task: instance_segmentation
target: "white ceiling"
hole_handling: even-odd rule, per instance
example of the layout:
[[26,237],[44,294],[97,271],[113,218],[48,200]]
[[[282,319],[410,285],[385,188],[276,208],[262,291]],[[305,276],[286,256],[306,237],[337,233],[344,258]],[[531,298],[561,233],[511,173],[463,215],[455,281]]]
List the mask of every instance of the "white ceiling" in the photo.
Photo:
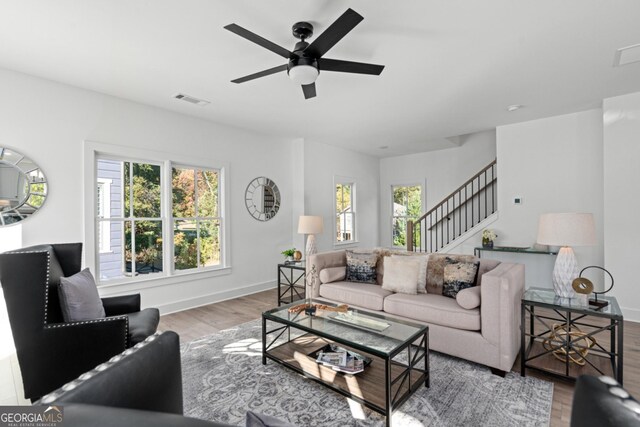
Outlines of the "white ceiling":
[[[405,0],[399,1],[259,0],[1,0],[0,5],[0,67],[10,69],[246,129],[287,138],[303,138],[345,147],[381,157],[443,148],[465,140],[454,137],[506,124],[598,107],[603,98],[640,90],[640,62],[620,67],[612,67],[615,49],[640,43],[640,0]],[[233,22],[291,50],[296,41],[291,34],[291,24],[303,19],[314,24],[316,37],[350,6],[365,19],[324,56],[386,65],[380,76],[322,72],[316,83],[318,96],[308,101],[284,72],[238,85],[229,80],[285,63],[282,58],[222,28]],[[180,92],[212,101],[204,108],[171,98]],[[525,106],[514,113],[505,110],[511,103]]]

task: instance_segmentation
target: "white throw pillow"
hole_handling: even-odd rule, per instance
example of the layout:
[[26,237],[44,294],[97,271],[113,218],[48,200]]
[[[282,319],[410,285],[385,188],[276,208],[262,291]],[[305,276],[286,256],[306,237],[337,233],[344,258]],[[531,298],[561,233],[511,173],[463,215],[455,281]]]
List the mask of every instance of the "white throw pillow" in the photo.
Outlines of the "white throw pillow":
[[463,308],[468,309],[473,309],[479,307],[481,303],[481,286],[474,286],[462,290],[457,293],[456,298],[457,303]]
[[418,282],[418,278],[420,270],[420,263],[408,257],[399,256],[401,257],[384,257],[384,272],[382,288],[389,291],[407,294],[417,294]]
[[427,293],[426,286],[426,279],[428,256],[426,255],[414,255],[410,253],[405,254],[394,254],[390,257],[399,258],[405,258],[410,260],[414,262],[418,262],[420,265],[417,288],[417,293]]

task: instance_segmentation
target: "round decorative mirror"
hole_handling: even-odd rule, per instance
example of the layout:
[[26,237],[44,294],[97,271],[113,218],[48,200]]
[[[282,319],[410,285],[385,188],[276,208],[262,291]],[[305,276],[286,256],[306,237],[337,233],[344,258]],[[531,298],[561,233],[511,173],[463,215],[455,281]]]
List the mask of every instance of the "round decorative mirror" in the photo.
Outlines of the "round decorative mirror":
[[40,168],[30,159],[11,149],[0,147],[0,226],[15,224],[29,217],[42,207],[46,199],[48,190],[46,178]]
[[248,211],[253,218],[260,221],[267,221],[274,217],[279,210],[281,201],[280,193],[276,184],[268,178],[264,177],[258,177],[250,182],[245,192],[245,203]]

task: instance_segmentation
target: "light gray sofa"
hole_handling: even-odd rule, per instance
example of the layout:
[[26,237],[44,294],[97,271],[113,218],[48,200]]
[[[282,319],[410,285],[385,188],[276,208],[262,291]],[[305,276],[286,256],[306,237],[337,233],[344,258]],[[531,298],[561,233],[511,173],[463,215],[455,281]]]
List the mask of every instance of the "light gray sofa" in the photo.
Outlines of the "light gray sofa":
[[[345,303],[351,307],[380,312],[391,317],[406,318],[429,325],[429,343],[430,349],[488,366],[499,376],[511,370],[520,347],[520,302],[525,287],[524,264],[502,263],[495,260],[473,258],[480,262],[476,284],[480,289],[480,307],[471,309],[462,308],[455,299],[433,293],[421,293],[414,295],[389,292],[381,287],[384,273],[382,258],[390,251],[379,248],[374,250],[379,256],[377,267],[377,284],[340,281],[321,283],[320,278],[323,268],[346,266],[346,254],[345,250],[319,253],[311,256],[308,261],[309,268],[315,268],[315,277],[307,282],[307,297],[338,303]],[[471,257],[451,254],[428,254],[428,261],[445,256],[469,259]],[[427,290],[431,286],[427,275]]]

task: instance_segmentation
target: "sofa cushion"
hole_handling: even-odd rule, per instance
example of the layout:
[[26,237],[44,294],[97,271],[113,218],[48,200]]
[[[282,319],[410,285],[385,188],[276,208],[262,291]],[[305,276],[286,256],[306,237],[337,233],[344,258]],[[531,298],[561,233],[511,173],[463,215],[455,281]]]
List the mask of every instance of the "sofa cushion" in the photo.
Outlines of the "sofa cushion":
[[481,303],[481,290],[480,286],[475,286],[459,291],[456,296],[456,300],[459,305],[463,308],[468,309],[473,309],[479,307]]
[[343,281],[346,276],[346,267],[329,267],[324,269],[320,271],[319,278],[321,283],[329,283],[339,281]]
[[386,256],[382,261],[385,265],[385,272],[383,280],[382,288],[389,291],[415,295],[417,292],[421,261],[410,257],[393,257]]
[[460,291],[474,286],[477,277],[479,262],[467,262],[455,260],[447,257],[444,271],[443,296],[455,298],[458,292]]
[[347,250],[346,253],[347,262],[346,277],[346,281],[369,283],[376,283],[376,266],[378,259],[378,255],[375,253],[355,253],[357,252]]
[[397,315],[421,321],[426,323],[450,327],[458,329],[475,331],[480,330],[481,326],[479,308],[468,310],[461,307],[454,299],[440,295],[426,293],[417,295],[395,294],[386,297],[384,301],[384,311],[388,313]]
[[477,261],[479,259],[471,255],[457,255],[433,253],[429,255],[427,265],[427,292],[430,293],[442,295],[442,292],[444,280],[444,268],[446,264],[446,258],[448,257],[455,260],[471,262]]
[[103,318],[105,317],[105,311],[101,300],[98,293],[95,281],[89,269],[86,268],[72,276],[60,278],[60,283],[58,287],[61,308],[63,316],[65,322],[72,322]]
[[355,282],[334,282],[321,285],[319,290],[320,296],[331,300],[368,309],[381,311],[383,308],[384,299],[393,293],[386,290],[376,284],[361,283]]

